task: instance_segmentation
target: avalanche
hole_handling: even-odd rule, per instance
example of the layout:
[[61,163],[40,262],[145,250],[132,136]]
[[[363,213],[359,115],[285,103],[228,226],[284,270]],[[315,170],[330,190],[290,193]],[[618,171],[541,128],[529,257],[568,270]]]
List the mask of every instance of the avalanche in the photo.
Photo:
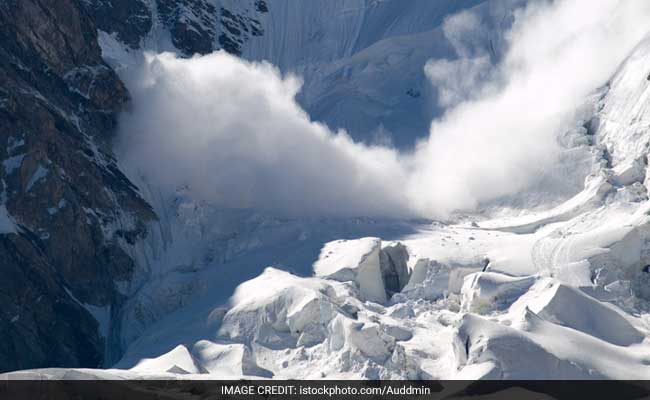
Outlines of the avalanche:
[[[141,268],[135,297],[125,306],[120,335],[125,351],[121,360],[107,369],[49,369],[8,373],[4,377],[84,379],[88,378],[229,379],[250,378],[325,379],[650,379],[650,210],[647,151],[650,146],[650,83],[647,78],[650,61],[650,36],[641,42],[605,86],[588,98],[575,127],[560,138],[570,143],[561,167],[587,172],[582,187],[563,201],[547,201],[534,209],[516,208],[517,202],[493,203],[473,214],[455,215],[446,222],[412,220],[300,218],[279,218],[249,210],[226,211],[192,198],[183,186],[170,195],[143,183],[143,193],[161,215],[158,231],[132,254]],[[287,52],[281,60],[296,56]]]

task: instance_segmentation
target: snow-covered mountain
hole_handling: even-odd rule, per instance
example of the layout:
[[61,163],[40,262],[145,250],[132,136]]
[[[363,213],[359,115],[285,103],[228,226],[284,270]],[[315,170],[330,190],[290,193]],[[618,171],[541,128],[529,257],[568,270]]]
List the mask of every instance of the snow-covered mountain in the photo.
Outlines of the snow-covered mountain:
[[[390,139],[400,147],[409,148],[427,131],[432,117],[439,115],[442,110],[437,106],[435,90],[426,78],[423,66],[431,58],[456,58],[455,37],[448,38],[443,28],[445,18],[460,11],[469,9],[481,16],[480,26],[463,33],[463,41],[472,42],[473,52],[489,54],[493,63],[500,58],[504,45],[504,34],[512,22],[512,11],[526,0],[507,0],[497,1],[469,0],[411,1],[406,5],[397,1],[365,0],[340,0],[311,3],[273,0],[211,0],[157,1],[86,0],[87,8],[97,17],[99,29],[113,35],[120,41],[136,49],[144,48],[157,51],[172,50],[188,55],[222,49],[249,60],[267,60],[285,72],[298,73],[306,83],[297,100],[313,119],[327,123],[332,129],[345,128],[355,140],[370,142]],[[127,23],[119,13],[128,13]]]
[[[40,369],[9,373],[4,377],[89,378],[175,378],[184,376],[221,378],[518,379],[650,379],[650,246],[647,151],[650,146],[649,82],[650,38],[645,38],[607,82],[587,97],[561,137],[562,153],[552,172],[562,178],[541,180],[533,190],[481,206],[480,212],[455,214],[443,222],[416,219],[287,217],[252,209],[229,210],[194,196],[188,185],[169,190],[127,170],[118,216],[134,207],[134,221],[118,220],[132,230],[105,229],[103,235],[124,238],[115,242],[133,264],[128,276],[103,277],[120,299],[101,301],[86,293],[96,278],[91,276],[81,288],[69,284],[75,272],[55,272],[70,308],[95,322],[90,338],[104,369]],[[424,70],[427,60],[485,56],[490,69],[499,63],[507,50],[510,29],[523,0],[454,1],[342,0],[321,2],[196,0],[84,0],[81,4],[97,28],[104,61],[126,80],[144,51],[172,51],[185,56],[222,49],[251,61],[266,60],[287,72],[298,74],[305,81],[297,100],[311,118],[348,131],[356,141],[391,141],[404,149],[425,136],[432,118],[446,110]],[[40,359],[16,353],[17,361],[3,369],[46,367],[98,367],[97,363],[62,358]],[[478,22],[460,35],[446,20],[462,11],[471,12]],[[16,234],[20,219],[10,202],[0,221],[7,221],[3,238]],[[22,146],[8,139],[5,172],[10,175]],[[2,323],[20,325],[20,314]],[[547,183],[565,180],[561,191]]]

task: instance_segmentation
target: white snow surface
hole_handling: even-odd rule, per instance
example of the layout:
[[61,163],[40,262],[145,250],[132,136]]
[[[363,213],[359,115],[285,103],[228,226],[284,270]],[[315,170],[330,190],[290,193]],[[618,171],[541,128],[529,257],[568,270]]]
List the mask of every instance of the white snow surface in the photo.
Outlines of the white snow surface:
[[316,276],[342,281],[354,281],[359,287],[361,295],[368,300],[384,304],[386,300],[386,289],[381,272],[380,261],[380,254],[381,240],[377,238],[363,238],[353,241],[340,240],[328,243],[323,247],[319,259],[314,265],[314,271]]

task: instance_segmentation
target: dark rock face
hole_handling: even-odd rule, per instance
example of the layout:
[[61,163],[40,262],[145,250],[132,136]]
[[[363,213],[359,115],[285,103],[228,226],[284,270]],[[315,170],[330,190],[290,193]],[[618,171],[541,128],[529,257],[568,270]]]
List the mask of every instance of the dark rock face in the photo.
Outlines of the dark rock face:
[[245,13],[241,14],[223,7],[217,10],[214,5],[205,0],[157,0],[157,8],[162,23],[170,32],[174,46],[187,55],[200,54],[206,54],[220,48],[232,54],[241,55],[242,51],[242,45],[252,36],[259,36],[264,33],[260,22],[248,14],[268,13],[268,4],[263,0],[256,0],[252,5],[254,11],[244,7]]
[[[118,169],[110,149],[111,133],[116,125],[116,115],[128,100],[128,93],[112,69],[102,61],[95,24],[77,0],[7,0],[0,3],[0,159],[4,160],[0,169],[0,200],[17,224],[16,232],[0,234],[0,343],[0,371],[50,366],[93,367],[102,364],[105,343],[98,331],[98,322],[78,302],[118,310],[124,296],[117,288],[129,280],[135,264],[124,249],[146,235],[145,222],[156,218],[151,209],[139,196],[137,190]],[[124,36],[126,41],[136,37]]]
[[255,3],[255,10],[262,13],[266,13],[269,11],[268,6],[265,0],[256,0]]
[[238,11],[221,7],[217,9],[212,1],[204,0],[156,0],[153,4],[143,0],[83,0],[81,4],[94,21],[98,29],[117,36],[119,40],[134,49],[140,48],[142,41],[157,22],[169,32],[173,45],[185,55],[206,54],[218,49],[223,49],[232,54],[241,55],[243,45],[250,37],[263,35],[264,31],[258,17],[269,12],[269,4],[264,0],[241,0],[242,9]]
[[[120,356],[121,307],[129,294],[124,291],[133,277],[136,266],[128,252],[147,236],[147,223],[156,217],[149,205],[139,196],[137,188],[119,171],[110,146],[117,115],[129,101],[128,92],[113,70],[103,61],[98,43],[98,29],[114,35],[132,49],[139,49],[150,31],[157,25],[168,31],[175,46],[186,55],[210,53],[219,47],[239,56],[247,39],[264,34],[262,26],[256,18],[270,11],[266,0],[248,0],[237,5],[238,10],[218,9],[209,0],[0,0],[0,275],[0,371],[44,367],[97,367]],[[109,327],[101,327],[86,305],[99,308],[110,317]],[[14,229],[2,231],[2,219],[5,208],[15,225]]]
[[171,35],[174,46],[188,55],[197,54],[206,54],[212,52],[215,41],[217,22],[217,10],[213,5],[204,0],[157,0],[158,10],[161,21],[168,29]]
[[[235,55],[241,55],[244,42],[252,36],[261,36],[264,32],[259,21],[253,18],[231,12],[225,8],[221,8],[220,13],[220,19],[221,33],[219,36],[219,45],[228,52]],[[257,10],[264,9],[268,10],[266,3],[262,3],[256,2],[256,6]]]
[[152,28],[153,22],[151,13],[145,1],[143,0],[95,0],[91,1],[85,1],[81,3],[92,17],[97,27],[98,28],[108,33],[115,33],[118,39],[129,46],[134,49],[139,48],[141,41]]
[[61,279],[48,262],[42,251],[23,235],[0,236],[0,261],[3,277],[0,281],[0,302],[9,307],[4,309],[0,319],[0,370],[4,371],[50,365],[63,365],[96,366],[101,365],[103,347],[102,340],[97,333],[97,323],[92,316],[66,293]]

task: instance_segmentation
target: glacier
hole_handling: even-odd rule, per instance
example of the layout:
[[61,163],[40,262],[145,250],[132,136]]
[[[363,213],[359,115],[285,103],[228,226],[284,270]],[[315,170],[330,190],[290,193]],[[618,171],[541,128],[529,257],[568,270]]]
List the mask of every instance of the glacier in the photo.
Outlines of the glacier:
[[[482,204],[478,211],[454,214],[446,220],[373,218],[281,217],[253,209],[228,210],[194,198],[188,186],[166,191],[142,178],[133,178],[160,218],[146,241],[128,249],[139,268],[135,279],[122,289],[129,297],[113,342],[124,352],[105,369],[47,369],[13,372],[1,376],[49,379],[237,379],[241,378],[328,379],[650,379],[650,210],[647,151],[650,146],[649,78],[650,37],[644,38],[608,82],[585,100],[570,129],[562,134],[563,153],[553,173],[566,180],[561,188],[549,188],[543,179],[535,189]],[[430,58],[454,57],[454,47],[444,39],[443,19],[450,14],[470,7],[484,17],[483,45],[495,64],[504,52],[504,35],[512,21],[503,13],[523,2],[510,1],[416,2],[405,8],[396,1],[332,1],[321,7],[293,7],[281,0],[269,2],[282,18],[267,15],[261,22],[266,35],[252,37],[242,46],[242,58],[267,61],[304,77],[305,84],[298,100],[311,117],[348,130],[355,140],[375,140],[359,134],[376,131],[380,123],[387,132],[400,132],[392,139],[398,146],[409,147],[442,109],[432,107],[435,89],[429,87],[424,67]],[[104,34],[104,57],[124,69],[137,62],[137,54]],[[246,2],[222,2],[232,8],[245,8]],[[413,101],[422,101],[423,112],[414,113]],[[318,42],[312,38],[335,36],[337,40]],[[147,39],[152,43],[165,42],[163,35]],[[545,198],[544,191],[558,191]]]

